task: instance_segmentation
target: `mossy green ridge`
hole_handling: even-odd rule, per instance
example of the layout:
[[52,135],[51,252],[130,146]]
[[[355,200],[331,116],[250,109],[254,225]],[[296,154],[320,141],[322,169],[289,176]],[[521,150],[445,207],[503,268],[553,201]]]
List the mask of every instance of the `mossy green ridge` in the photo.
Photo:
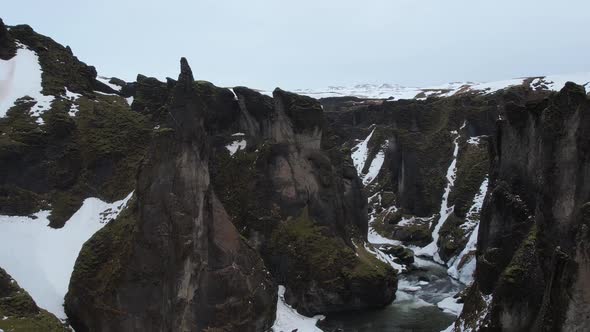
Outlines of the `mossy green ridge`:
[[29,294],[16,283],[8,274],[4,269],[0,268],[0,329],[6,332],[46,332],[69,331],[66,325],[64,324],[52,314],[43,309],[39,308]]
[[[29,114],[36,101],[28,97],[21,98],[0,121],[0,203],[0,213],[21,215],[34,213],[42,208],[51,210],[50,221],[52,227],[61,227],[81,205],[84,198],[92,196],[111,201],[124,197],[134,188],[135,174],[150,139],[151,123],[146,116],[130,110],[126,100],[114,94],[108,95],[95,92],[96,90],[111,93],[116,91],[97,81],[95,69],[79,61],[68,47],[63,47],[51,39],[36,33],[28,25],[14,26],[7,32],[9,36],[35,51],[38,55],[42,71],[43,94],[56,96],[50,107],[41,115],[42,123]],[[74,101],[65,97],[65,89],[82,95]]]
[[[67,114],[72,102],[59,99],[53,103],[52,108],[43,114],[44,124],[40,125],[28,113],[32,103],[24,98],[8,111],[6,117],[0,119],[0,165],[2,185],[0,191],[0,201],[6,202],[0,208],[0,213],[11,214],[30,214],[41,208],[51,207],[52,213],[50,217],[52,227],[61,227],[80,206],[85,197],[96,196],[109,202],[123,197],[133,189],[135,181],[135,174],[150,138],[150,125],[143,115],[130,111],[124,99],[117,96],[106,96],[100,95],[93,99],[82,97],[76,101],[78,112],[74,118]],[[32,200],[25,204],[20,199],[24,194]]]

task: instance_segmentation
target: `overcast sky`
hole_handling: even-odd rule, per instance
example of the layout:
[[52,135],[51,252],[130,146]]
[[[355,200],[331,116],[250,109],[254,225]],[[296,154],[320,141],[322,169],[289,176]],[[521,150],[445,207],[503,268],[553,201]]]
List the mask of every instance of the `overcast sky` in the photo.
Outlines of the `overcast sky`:
[[303,0],[291,1],[269,0],[169,0],[161,1],[139,0],[19,0],[2,2],[0,15],[8,25],[24,23],[31,25],[35,30],[71,47],[79,59],[97,67],[99,74],[133,80],[138,73],[161,78],[178,76],[180,56],[187,57],[197,79],[209,80],[220,86],[246,85],[251,87],[269,89],[279,86],[288,89],[364,83],[397,83],[410,86],[427,86],[453,81],[487,81],[526,76],[590,71],[590,0],[497,0],[493,1],[461,0]]

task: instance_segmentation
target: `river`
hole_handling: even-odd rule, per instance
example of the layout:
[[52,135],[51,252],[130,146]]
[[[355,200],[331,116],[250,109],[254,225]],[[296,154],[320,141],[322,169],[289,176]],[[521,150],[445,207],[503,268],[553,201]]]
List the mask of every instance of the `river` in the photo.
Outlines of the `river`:
[[448,276],[446,267],[424,258],[416,257],[416,261],[408,271],[398,275],[398,288],[395,301],[390,305],[380,310],[329,315],[320,325],[323,330],[327,332],[339,331],[348,332],[420,332],[441,331],[448,327],[456,318],[454,314],[442,311],[437,305],[442,300],[454,295],[464,288],[465,286]]

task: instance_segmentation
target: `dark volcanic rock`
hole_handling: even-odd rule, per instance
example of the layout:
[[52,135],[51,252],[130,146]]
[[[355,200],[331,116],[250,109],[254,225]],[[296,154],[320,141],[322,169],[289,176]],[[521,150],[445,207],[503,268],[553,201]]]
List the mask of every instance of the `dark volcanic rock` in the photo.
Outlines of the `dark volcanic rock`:
[[266,331],[274,320],[277,290],[256,251],[241,238],[211,186],[208,167],[209,147],[203,121],[205,117],[203,101],[195,89],[192,74],[186,60],[182,58],[179,79],[173,90],[170,106],[170,120],[154,139],[147,158],[139,170],[136,198],[120,218],[108,225],[87,243],[77,261],[66,299],[66,310],[73,326],[79,331],[127,331],[134,330],[157,331],[200,331],[210,329],[233,331]]
[[[490,330],[519,331],[581,331],[590,328],[590,295],[588,286],[590,259],[589,237],[590,165],[590,103],[583,88],[569,82],[561,91],[544,100],[526,104],[513,104],[506,107],[504,117],[498,124],[498,133],[493,141],[490,190],[485,202],[478,236],[476,284],[470,292],[460,322],[472,327],[485,326]],[[486,303],[480,299],[489,294],[494,298]],[[482,318],[474,322],[474,317]]]
[[16,53],[16,45],[13,39],[8,32],[7,28],[0,17],[0,59],[7,60],[13,57]]

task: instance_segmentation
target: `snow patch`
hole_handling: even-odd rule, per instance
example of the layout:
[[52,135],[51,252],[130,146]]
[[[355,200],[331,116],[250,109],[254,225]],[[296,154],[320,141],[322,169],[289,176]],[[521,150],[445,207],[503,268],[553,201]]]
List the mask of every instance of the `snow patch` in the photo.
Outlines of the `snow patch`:
[[237,101],[239,100],[237,94],[235,93],[233,88],[228,88],[232,93],[234,97],[234,100]]
[[367,174],[361,176],[364,185],[367,185],[374,181],[378,175],[383,165],[385,157],[385,150],[389,142],[386,140],[382,146],[377,154],[372,161],[369,167]]
[[246,140],[242,140],[236,140],[226,146],[226,148],[229,152],[232,157],[236,152],[237,152],[246,148],[247,144]]
[[42,125],[43,121],[40,117],[43,113],[49,109],[55,97],[42,94],[42,70],[39,62],[38,55],[23,44],[17,43],[18,48],[15,56],[8,60],[0,60],[0,117],[4,117],[8,109],[12,107],[17,99],[28,96],[34,99],[36,103],[31,110],[31,116],[38,117],[37,122]]
[[315,317],[307,317],[300,314],[293,308],[285,302],[284,296],[286,288],[279,284],[278,291],[278,295],[276,319],[271,329],[274,332],[290,332],[296,330],[300,332],[323,332],[316,325],[318,321],[323,320],[325,317],[321,315],[313,316]]
[[485,318],[489,313],[493,299],[492,295],[484,295],[480,293],[485,304],[485,305],[478,314],[477,318],[475,320],[472,324],[467,325],[465,321],[461,319],[458,320],[452,324],[446,329],[440,332],[452,332],[456,327],[459,331],[466,332],[473,332],[480,331],[483,327],[487,327],[485,323]]
[[531,88],[535,89],[539,88],[554,91],[558,91],[562,89],[568,81],[581,85],[585,87],[587,93],[590,92],[590,72],[586,72],[584,73],[579,73],[560,75],[550,75],[542,77],[536,78],[531,82]]
[[375,127],[368,136],[361,142],[354,147],[352,151],[351,157],[353,161],[354,165],[357,170],[357,174],[361,175],[367,159],[368,155],[368,144],[375,130]]
[[125,99],[127,102],[129,106],[131,106],[134,100],[134,97],[133,96],[129,97],[125,98]]
[[68,112],[69,115],[73,117],[76,116],[76,115],[79,110],[79,105],[74,102],[83,95],[69,91],[66,86],[65,88],[66,92],[65,97],[68,100],[72,102],[70,109]]
[[63,307],[64,297],[68,289],[69,281],[75,262],[84,243],[110,220],[117,217],[132,196],[130,193],[125,199],[111,203],[106,203],[96,198],[87,198],[79,210],[68,220],[62,229],[48,228],[50,211],[40,211],[34,214],[34,218],[26,216],[8,216],[0,215],[0,265],[28,292],[38,305],[62,319],[66,318]]
[[116,91],[119,92],[120,92],[122,88],[121,86],[108,82],[112,79],[107,77],[101,76],[97,76],[97,78],[96,79],[102,83],[103,83],[111,88]]
[[375,131],[376,127],[374,127],[370,134],[362,141],[355,146],[352,150],[351,156],[358,175],[364,185],[367,185],[374,181],[381,169],[385,158],[385,150],[388,144],[387,140],[384,142],[379,151],[373,159],[366,174],[362,173],[368,158],[368,145]]
[[[479,192],[475,196],[472,204],[466,216],[466,225],[474,225],[469,236],[468,242],[461,252],[454,258],[449,261],[450,268],[448,270],[448,274],[452,277],[458,280],[464,284],[468,284],[472,282],[476,264],[475,255],[479,225],[479,215],[487,192],[488,180],[486,177],[480,186]],[[469,258],[469,262],[465,260]]]
[[470,137],[467,141],[468,144],[477,145],[479,145],[481,141],[484,137],[488,137],[485,135],[481,135],[483,136],[478,136]]
[[448,297],[437,303],[437,306],[444,312],[452,314],[456,316],[458,316],[461,312],[463,308],[463,304],[461,303],[457,303],[457,299],[456,299],[452,297]]
[[407,270],[406,266],[405,265],[396,263],[391,256],[384,253],[380,250],[376,248],[369,244],[365,243],[364,248],[371,254],[381,261],[391,266],[399,273]]

